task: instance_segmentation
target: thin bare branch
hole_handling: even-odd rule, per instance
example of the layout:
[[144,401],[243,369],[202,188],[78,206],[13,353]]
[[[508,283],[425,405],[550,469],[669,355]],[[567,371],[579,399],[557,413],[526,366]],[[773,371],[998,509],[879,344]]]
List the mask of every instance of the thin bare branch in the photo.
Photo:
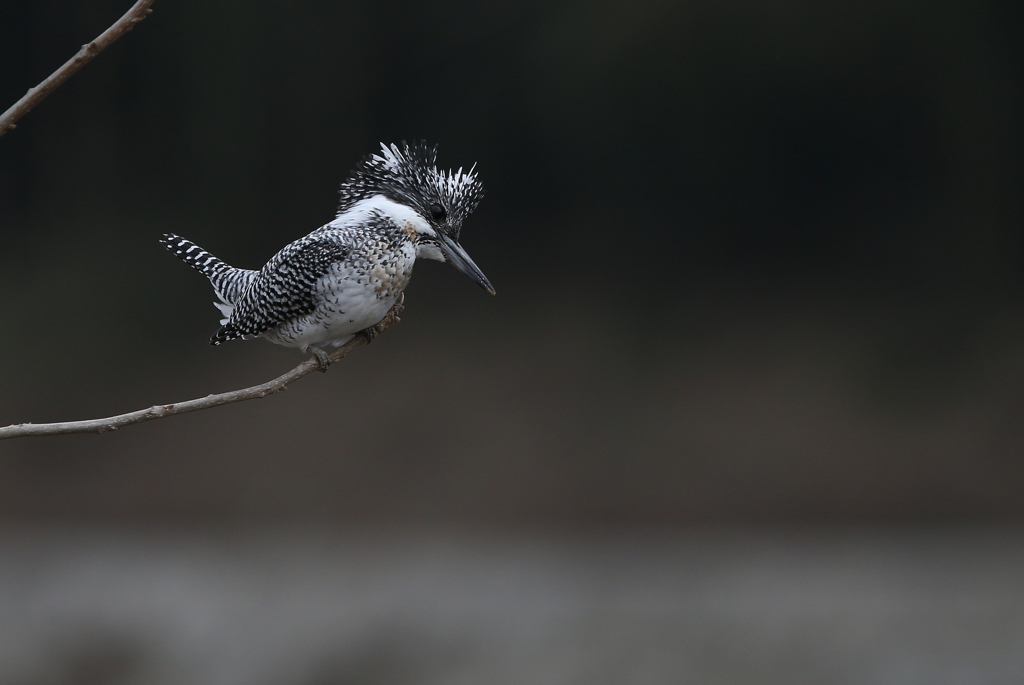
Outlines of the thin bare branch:
[[[148,408],[106,418],[77,421],[41,424],[23,423],[0,428],[0,440],[9,438],[77,433],[104,433],[137,423],[247,400],[260,398],[285,390],[289,384],[318,369],[318,362],[311,359],[275,379],[262,384],[242,389],[170,404],[153,406]],[[359,346],[367,343],[368,339],[362,335],[358,335],[353,339],[328,356],[331,362],[337,362]],[[377,335],[399,320],[399,315],[403,308],[404,293],[385,318],[373,329]]]
[[155,0],[138,0],[133,7],[116,22],[93,41],[83,46],[79,52],[36,87],[30,89],[23,97],[0,116],[0,136],[15,127],[15,122],[28,112],[71,76],[107,47],[130,30],[151,12],[149,8]]

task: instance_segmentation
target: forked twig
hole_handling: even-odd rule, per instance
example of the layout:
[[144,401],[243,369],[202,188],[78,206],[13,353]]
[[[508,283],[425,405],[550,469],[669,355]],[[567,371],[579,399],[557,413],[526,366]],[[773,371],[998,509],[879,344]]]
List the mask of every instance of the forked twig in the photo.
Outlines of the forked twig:
[[37,86],[29,89],[25,95],[0,116],[0,136],[15,127],[15,122],[28,112],[71,76],[112,43],[133,28],[135,24],[141,21],[151,12],[149,8],[155,0],[138,0],[135,5],[116,22],[93,41],[83,46],[80,51]]
[[[311,358],[277,378],[262,384],[242,389],[170,404],[153,406],[148,408],[106,418],[76,421],[40,424],[27,423],[15,424],[0,428],[0,440],[19,437],[82,433],[104,433],[137,423],[262,397],[285,390],[289,384],[318,369],[318,362]],[[376,334],[383,332],[391,325],[400,321],[399,316],[403,308],[404,294],[402,294],[394,306],[380,323],[373,327]],[[348,355],[351,351],[368,342],[368,338],[360,334],[328,356],[333,364]]]

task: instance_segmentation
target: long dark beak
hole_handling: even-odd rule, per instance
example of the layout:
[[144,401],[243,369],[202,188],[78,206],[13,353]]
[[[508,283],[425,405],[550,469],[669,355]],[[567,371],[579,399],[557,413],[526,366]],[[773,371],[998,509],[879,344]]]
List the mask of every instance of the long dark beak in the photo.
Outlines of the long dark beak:
[[486,277],[460,245],[455,240],[438,230],[439,246],[449,263],[473,280],[492,295],[496,292]]

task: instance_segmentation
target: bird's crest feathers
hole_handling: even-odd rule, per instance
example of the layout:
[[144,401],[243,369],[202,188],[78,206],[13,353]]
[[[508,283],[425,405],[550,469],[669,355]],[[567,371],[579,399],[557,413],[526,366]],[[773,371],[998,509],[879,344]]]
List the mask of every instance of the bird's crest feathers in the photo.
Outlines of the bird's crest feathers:
[[457,238],[463,220],[476,208],[483,196],[483,187],[475,172],[475,164],[465,173],[461,167],[456,171],[438,169],[436,164],[437,148],[422,141],[411,143],[403,142],[399,145],[381,143],[381,152],[364,157],[349,179],[341,185],[339,216],[359,201],[379,194],[410,207],[429,217],[429,206],[439,204],[445,209],[451,234]]

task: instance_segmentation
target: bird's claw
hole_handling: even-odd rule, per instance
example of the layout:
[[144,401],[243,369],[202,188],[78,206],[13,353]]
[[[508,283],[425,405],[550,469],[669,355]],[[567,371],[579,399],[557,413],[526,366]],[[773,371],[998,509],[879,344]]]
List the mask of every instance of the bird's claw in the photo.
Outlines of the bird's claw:
[[308,351],[312,353],[316,359],[318,364],[317,371],[322,373],[326,373],[331,363],[330,359],[327,353],[319,347],[309,346]]

